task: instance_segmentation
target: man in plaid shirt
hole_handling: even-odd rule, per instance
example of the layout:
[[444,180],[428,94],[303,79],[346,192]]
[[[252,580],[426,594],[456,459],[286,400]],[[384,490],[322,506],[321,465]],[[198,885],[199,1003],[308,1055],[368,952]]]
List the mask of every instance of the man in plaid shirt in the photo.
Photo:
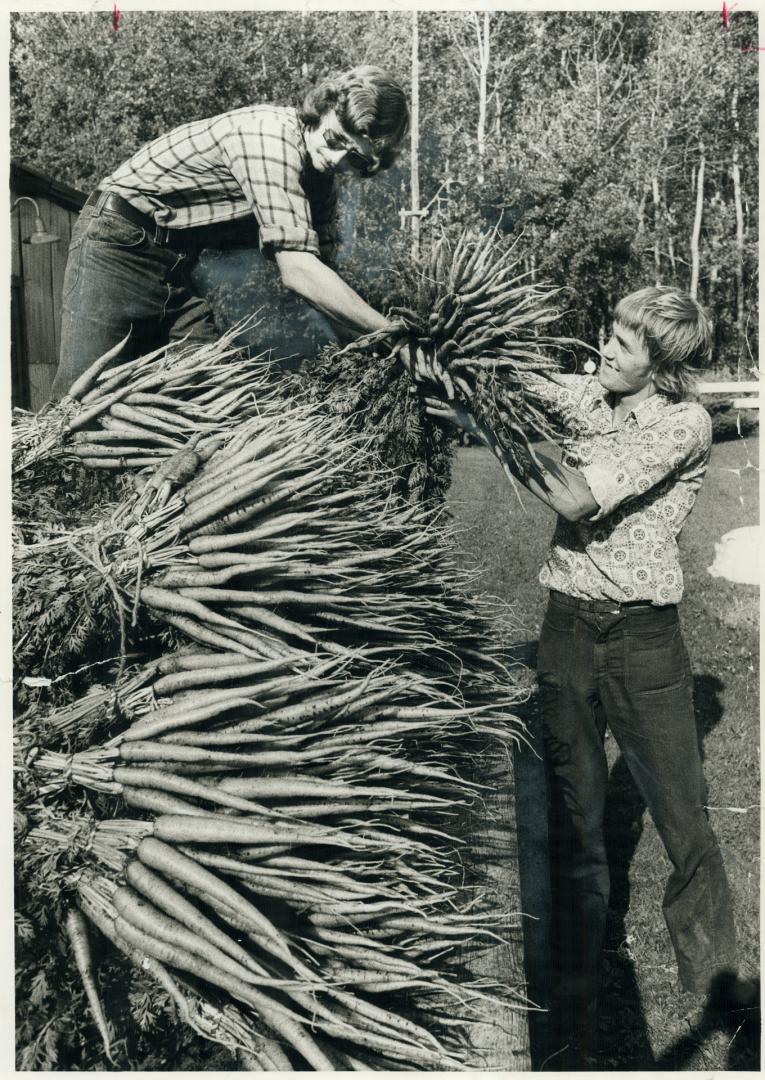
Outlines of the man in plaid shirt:
[[408,127],[408,109],[402,88],[380,68],[360,67],[323,82],[306,96],[301,109],[265,105],[249,106],[182,125],[146,145],[102,181],[86,203],[73,232],[64,283],[60,360],[52,395],[60,398],[82,371],[130,332],[130,340],[121,357],[128,359],[162,343],[186,337],[201,345],[217,338],[209,303],[196,294],[189,274],[203,246],[225,246],[255,226],[261,253],[275,260],[283,283],[323,313],[335,325],[355,333],[394,329],[385,317],[367,304],[330,266],[336,241],[337,172],[350,171],[366,178],[391,165]]

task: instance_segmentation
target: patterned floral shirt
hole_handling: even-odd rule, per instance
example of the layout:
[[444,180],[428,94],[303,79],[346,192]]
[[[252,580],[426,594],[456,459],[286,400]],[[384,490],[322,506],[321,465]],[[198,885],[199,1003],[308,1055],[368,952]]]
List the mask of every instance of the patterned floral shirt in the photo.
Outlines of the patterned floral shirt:
[[213,225],[254,217],[258,222],[260,247],[269,255],[275,250],[306,251],[331,260],[337,241],[337,186],[334,176],[317,172],[311,164],[295,108],[259,105],[240,108],[206,119],[185,123],[147,144],[102,181],[99,188],[113,190],[162,225],[174,229]]
[[658,605],[678,603],[682,597],[683,581],[676,539],[694,503],[709,461],[712,440],[710,416],[700,404],[688,401],[674,403],[659,392],[641,401],[617,427],[604,389],[593,375],[560,376],[541,391],[548,400],[548,410],[556,414],[569,433],[563,444],[563,463],[582,472],[600,509],[589,519],[571,523],[559,516],[548,556],[540,575],[542,585],[579,598],[613,600],[619,602],[646,600]]

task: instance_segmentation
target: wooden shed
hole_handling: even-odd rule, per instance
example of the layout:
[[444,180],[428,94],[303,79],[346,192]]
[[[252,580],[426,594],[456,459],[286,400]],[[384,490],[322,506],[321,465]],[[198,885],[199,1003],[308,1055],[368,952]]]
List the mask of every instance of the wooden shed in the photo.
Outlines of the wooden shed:
[[35,199],[45,231],[59,237],[54,242],[31,244],[27,241],[35,230],[35,207],[30,201],[21,201],[11,212],[12,257],[11,299],[12,405],[37,411],[48,399],[58,360],[60,341],[62,287],[72,226],[87,196],[27,166],[11,163],[11,207],[21,195]]

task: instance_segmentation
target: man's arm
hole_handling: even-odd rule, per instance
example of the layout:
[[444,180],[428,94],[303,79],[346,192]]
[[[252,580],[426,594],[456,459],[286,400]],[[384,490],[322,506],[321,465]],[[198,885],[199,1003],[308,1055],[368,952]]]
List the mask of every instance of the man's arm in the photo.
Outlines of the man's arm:
[[574,522],[593,516],[599,507],[583,475],[546,454],[527,448],[527,457],[523,465],[507,457],[489,430],[477,421],[475,417],[460,405],[452,402],[446,403],[436,398],[426,398],[426,407],[429,414],[453,422],[490,447],[501,462],[506,472],[517,480],[546,505],[568,521]]
[[389,329],[393,331],[397,325],[391,322],[369,305],[333,270],[313,254],[306,251],[277,250],[274,255],[284,286],[302,297],[334,323],[346,328],[355,334],[372,332]]

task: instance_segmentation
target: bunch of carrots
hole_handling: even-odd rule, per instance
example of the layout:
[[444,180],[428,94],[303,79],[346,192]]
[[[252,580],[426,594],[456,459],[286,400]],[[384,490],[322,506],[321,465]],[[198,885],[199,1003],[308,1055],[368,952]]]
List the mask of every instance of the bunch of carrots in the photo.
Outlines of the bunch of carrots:
[[[236,356],[227,340],[195,354],[181,347],[122,365],[99,361],[69,397],[17,440],[17,484],[29,484],[39,466],[74,456],[87,466],[134,470],[130,489],[78,532],[22,522],[17,555],[17,605],[55,569],[67,581],[61,619],[43,638],[27,634],[16,652],[17,674],[43,683],[88,660],[66,644],[103,638],[121,655],[118,682],[44,713],[31,709],[18,723],[23,768],[34,784],[25,838],[29,858],[61,867],[63,889],[73,898],[67,931],[108,1056],[115,1040],[84,943],[95,928],[168,994],[192,1029],[239,1051],[252,1068],[460,1069],[478,1062],[468,1035],[487,995],[518,1008],[523,999],[516,989],[473,979],[461,968],[460,951],[478,939],[491,946],[510,927],[506,915],[480,907],[481,889],[466,881],[461,830],[487,789],[473,774],[486,750],[524,736],[512,709],[524,694],[504,662],[504,626],[495,610],[470,599],[445,526],[434,512],[404,504],[392,494],[390,474],[370,466],[368,446],[315,404],[278,395],[264,365]],[[72,811],[71,792],[93,792]]]
[[[412,352],[419,349],[440,373],[427,387],[429,395],[456,400],[488,428],[498,448],[515,461],[524,461],[530,436],[552,437],[559,433],[543,407],[545,383],[563,369],[574,352],[589,348],[584,343],[555,332],[562,290],[534,280],[524,266],[514,243],[496,229],[485,234],[465,230],[455,239],[445,235],[435,240],[401,276],[395,286],[390,316],[400,321],[400,337],[391,351],[377,334],[355,340],[344,347],[328,346],[318,364],[309,365],[305,377],[314,399],[345,418],[372,440],[402,479],[402,489],[415,498],[443,496],[448,485],[453,433],[429,419],[409,377],[395,357],[398,346],[407,342]],[[375,350],[389,354],[376,358]]]

